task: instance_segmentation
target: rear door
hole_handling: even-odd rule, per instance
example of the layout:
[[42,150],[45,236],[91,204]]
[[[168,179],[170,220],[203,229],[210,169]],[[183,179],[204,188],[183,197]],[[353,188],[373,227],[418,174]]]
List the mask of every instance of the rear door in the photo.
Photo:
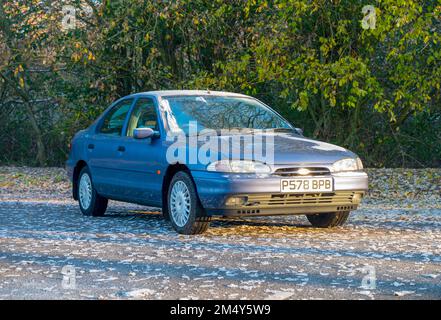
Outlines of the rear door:
[[86,146],[88,150],[89,160],[89,164],[91,169],[93,182],[96,189],[102,195],[115,198],[119,196],[123,190],[126,182],[124,176],[119,168],[123,159],[124,150],[121,146],[122,135],[123,131],[126,128],[127,118],[134,99],[123,99],[117,103],[107,112],[98,125],[96,131]]

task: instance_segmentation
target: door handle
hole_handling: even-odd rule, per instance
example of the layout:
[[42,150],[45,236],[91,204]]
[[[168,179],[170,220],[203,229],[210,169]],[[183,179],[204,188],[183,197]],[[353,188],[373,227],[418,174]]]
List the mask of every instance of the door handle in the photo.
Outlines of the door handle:
[[119,152],[124,152],[125,151],[125,147],[123,146],[119,146],[118,149]]
[[88,146],[88,150],[89,149],[91,150],[95,148],[94,144],[89,144]]

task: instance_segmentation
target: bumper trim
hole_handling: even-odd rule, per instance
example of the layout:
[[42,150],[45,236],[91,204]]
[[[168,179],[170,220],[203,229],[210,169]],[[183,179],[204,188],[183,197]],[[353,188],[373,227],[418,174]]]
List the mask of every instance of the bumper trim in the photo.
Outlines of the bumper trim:
[[304,215],[322,213],[349,211],[356,210],[359,205],[349,205],[347,206],[327,206],[311,207],[307,208],[305,207],[275,208],[253,209],[211,209],[205,211],[208,216],[216,216],[220,215],[225,216],[265,216],[288,215]]
[[277,193],[255,194],[246,194],[234,195],[234,197],[247,197],[246,204],[216,209],[210,209],[206,210],[208,215],[246,215],[248,216],[288,214],[308,214],[356,210],[364,195],[364,191],[338,191],[330,193],[304,194],[285,194]]

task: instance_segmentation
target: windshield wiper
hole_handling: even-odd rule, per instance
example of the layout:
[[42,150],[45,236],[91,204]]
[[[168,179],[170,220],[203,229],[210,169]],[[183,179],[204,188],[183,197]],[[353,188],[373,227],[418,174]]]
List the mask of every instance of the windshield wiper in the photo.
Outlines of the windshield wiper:
[[229,127],[231,128],[226,128],[222,130],[229,131],[233,130],[244,131],[253,131],[257,130],[253,128],[237,127]]
[[200,131],[192,135],[187,134],[186,136],[188,137],[193,136],[211,136],[209,135],[216,136],[220,136],[220,131],[216,130],[207,130],[205,131]]
[[295,132],[295,130],[288,128],[276,128],[272,130],[275,132]]

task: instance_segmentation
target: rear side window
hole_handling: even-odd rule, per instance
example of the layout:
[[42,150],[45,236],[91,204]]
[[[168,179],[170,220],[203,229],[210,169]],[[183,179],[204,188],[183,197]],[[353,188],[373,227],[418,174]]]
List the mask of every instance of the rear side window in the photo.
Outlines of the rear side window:
[[133,99],[128,99],[121,102],[114,106],[110,111],[105,117],[99,133],[111,135],[120,136],[124,125],[125,120],[131,106]]
[[127,136],[133,137],[134,129],[141,128],[150,128],[158,132],[158,119],[155,108],[153,99],[147,98],[141,98],[137,101],[130,118],[128,126]]

